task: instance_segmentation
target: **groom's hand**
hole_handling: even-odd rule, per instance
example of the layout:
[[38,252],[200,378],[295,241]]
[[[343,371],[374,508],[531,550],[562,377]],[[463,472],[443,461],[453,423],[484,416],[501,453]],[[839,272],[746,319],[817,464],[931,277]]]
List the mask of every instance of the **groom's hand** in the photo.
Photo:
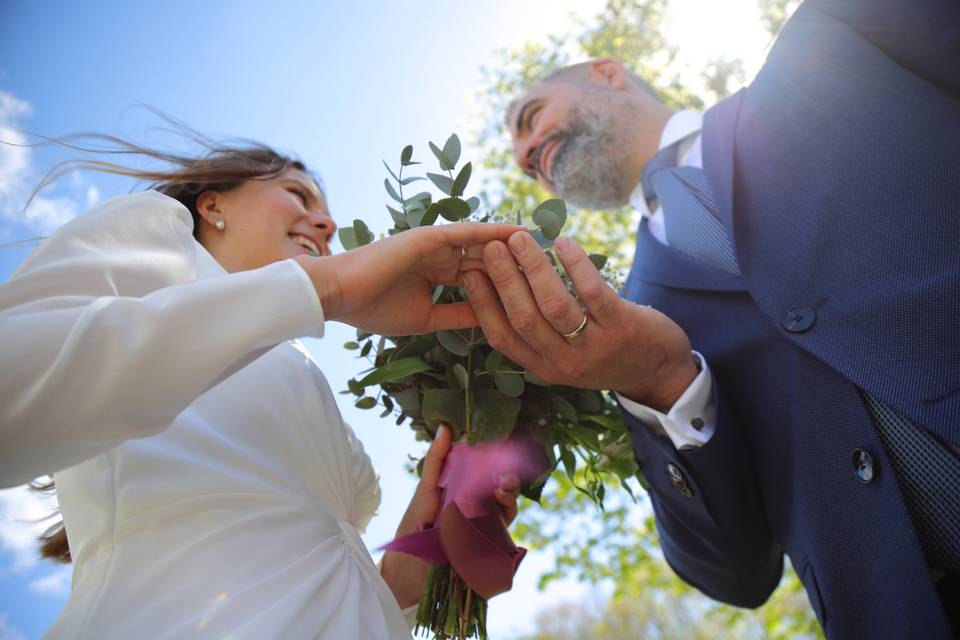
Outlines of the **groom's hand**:
[[[540,247],[528,233],[522,232],[511,236],[507,243],[493,241],[484,246],[482,254],[486,275],[478,270],[465,273],[463,279],[469,300],[491,346],[549,383],[584,388],[614,390],[629,398],[666,412],[698,374],[689,341],[682,329],[666,316],[649,307],[640,306],[618,297],[607,284],[579,245],[568,238],[557,238],[555,250],[586,309],[572,296]],[[572,333],[581,325],[586,312],[587,323],[582,333],[569,339],[564,335]]]

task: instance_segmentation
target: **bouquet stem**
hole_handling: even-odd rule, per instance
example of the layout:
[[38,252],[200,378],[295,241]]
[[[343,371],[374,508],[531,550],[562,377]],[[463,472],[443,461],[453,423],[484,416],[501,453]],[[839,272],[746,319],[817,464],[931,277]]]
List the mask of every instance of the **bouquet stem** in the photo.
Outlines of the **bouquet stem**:
[[434,640],[466,640],[470,638],[488,640],[485,623],[486,619],[487,604],[486,600],[475,594],[456,573],[450,564],[431,565],[426,579],[417,614],[416,635],[422,631],[432,633]]

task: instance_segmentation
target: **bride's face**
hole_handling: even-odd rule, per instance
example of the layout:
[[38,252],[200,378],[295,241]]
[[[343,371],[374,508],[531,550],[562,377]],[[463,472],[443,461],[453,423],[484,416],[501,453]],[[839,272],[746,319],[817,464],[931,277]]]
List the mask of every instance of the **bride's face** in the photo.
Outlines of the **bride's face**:
[[[201,242],[227,271],[232,272],[258,268],[277,261],[309,253],[330,255],[329,243],[337,227],[329,213],[324,196],[313,180],[303,172],[296,169],[290,169],[279,176],[264,180],[253,179],[228,192],[207,192],[198,199],[197,207],[205,221],[200,237]],[[224,229],[216,229],[217,219],[223,219]]]

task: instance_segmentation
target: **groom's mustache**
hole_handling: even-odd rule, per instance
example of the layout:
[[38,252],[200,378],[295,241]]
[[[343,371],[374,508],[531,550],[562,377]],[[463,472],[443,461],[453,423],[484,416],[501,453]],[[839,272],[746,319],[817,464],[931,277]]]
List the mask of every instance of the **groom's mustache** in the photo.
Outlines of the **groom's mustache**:
[[537,173],[553,182],[553,176],[546,174],[541,164],[541,157],[547,145],[556,140],[560,141],[554,154],[554,166],[556,166],[556,161],[561,153],[569,135],[568,130],[557,129],[546,136],[534,149],[532,156]]

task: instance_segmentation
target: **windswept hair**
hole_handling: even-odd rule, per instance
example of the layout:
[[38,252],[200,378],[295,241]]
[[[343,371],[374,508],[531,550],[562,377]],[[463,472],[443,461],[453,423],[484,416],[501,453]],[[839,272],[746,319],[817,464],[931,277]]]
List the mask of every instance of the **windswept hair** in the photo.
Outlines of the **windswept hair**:
[[[116,136],[99,133],[77,133],[55,138],[32,134],[39,141],[25,146],[55,146],[93,156],[67,159],[53,166],[36,186],[24,206],[24,211],[39,193],[68,172],[87,170],[130,177],[149,183],[147,187],[177,200],[190,211],[194,222],[194,236],[199,237],[200,217],[196,207],[198,196],[207,191],[227,192],[240,186],[247,180],[268,180],[290,169],[297,169],[309,175],[322,191],[322,184],[299,159],[280,153],[260,142],[243,138],[218,141],[157,110],[146,107],[172,126],[172,131],[199,151],[193,154],[160,150],[135,143]],[[55,562],[70,563],[72,559],[64,525],[61,517],[39,537],[41,556]],[[99,159],[94,156],[141,158],[160,162],[163,166],[150,169]],[[46,481],[35,481],[29,485],[32,490],[49,493],[56,489],[52,477]],[[49,518],[56,518],[60,512],[54,512]]]

